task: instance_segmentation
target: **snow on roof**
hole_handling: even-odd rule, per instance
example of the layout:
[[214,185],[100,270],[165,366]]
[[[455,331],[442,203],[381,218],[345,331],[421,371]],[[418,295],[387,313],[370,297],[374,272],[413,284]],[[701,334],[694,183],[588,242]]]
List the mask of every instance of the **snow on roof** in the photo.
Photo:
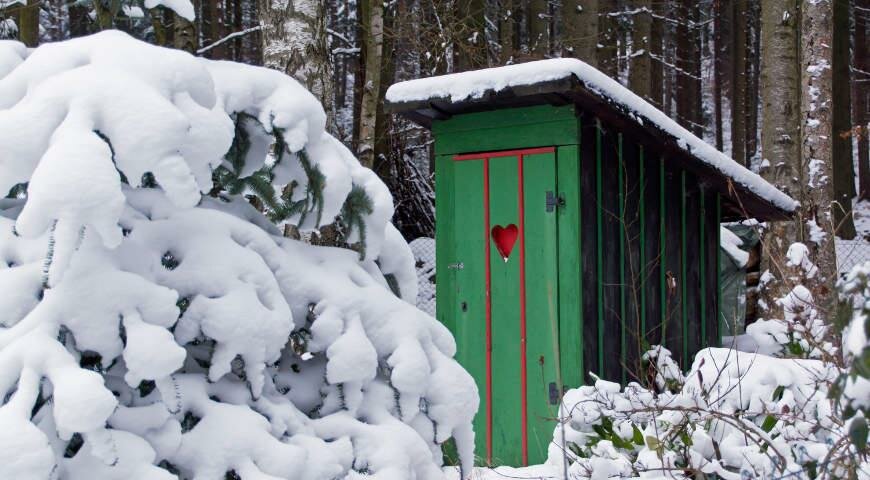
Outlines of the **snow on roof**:
[[676,138],[679,147],[688,153],[782,210],[790,212],[795,210],[799,203],[762,178],[693,134],[646,101],[590,65],[574,58],[560,58],[530,62],[519,64],[406,81],[392,85],[386,92],[386,101],[392,103],[403,103],[442,99],[446,99],[454,103],[481,98],[488,92],[498,92],[507,88],[531,85],[544,82],[561,80],[573,76],[585,84],[586,89],[624,108],[632,119],[641,125],[650,123]]

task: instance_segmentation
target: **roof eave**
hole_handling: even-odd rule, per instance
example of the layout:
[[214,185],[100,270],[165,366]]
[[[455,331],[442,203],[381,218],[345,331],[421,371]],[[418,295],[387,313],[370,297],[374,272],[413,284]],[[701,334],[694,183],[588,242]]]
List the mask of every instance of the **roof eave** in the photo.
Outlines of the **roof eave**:
[[646,119],[641,123],[636,119],[637,115],[626,110],[621,104],[609,101],[587,88],[583,82],[573,75],[565,78],[528,85],[505,88],[499,91],[488,90],[481,96],[454,102],[445,97],[405,102],[385,102],[385,112],[400,114],[413,122],[430,129],[434,120],[446,120],[454,115],[507,108],[547,104],[556,105],[576,104],[581,109],[593,112],[599,117],[626,132],[638,137],[642,144],[657,145],[661,153],[674,160],[682,167],[696,175],[722,195],[722,218],[729,221],[750,218],[766,221],[787,220],[793,218],[793,212],[783,209],[753,192],[743,185],[734,182],[727,176],[680,146],[677,138]]

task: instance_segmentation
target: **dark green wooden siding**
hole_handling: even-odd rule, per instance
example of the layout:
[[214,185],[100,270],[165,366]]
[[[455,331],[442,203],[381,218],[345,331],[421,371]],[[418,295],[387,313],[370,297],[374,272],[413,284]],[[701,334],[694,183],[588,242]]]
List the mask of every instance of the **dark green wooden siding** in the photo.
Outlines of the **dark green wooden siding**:
[[[540,106],[463,115],[435,123],[437,238],[437,317],[456,334],[459,360],[477,380],[482,405],[475,422],[478,456],[486,458],[487,426],[485,249],[491,241],[485,227],[484,199],[485,165],[483,161],[454,161],[454,155],[538,147],[555,147],[555,153],[525,156],[522,168],[525,221],[526,379],[526,418],[528,462],[544,460],[556,412],[549,400],[550,384],[567,389],[592,380],[589,373],[614,381],[648,381],[650,372],[639,369],[639,356],[652,345],[664,344],[685,369],[696,350],[719,342],[718,285],[719,197],[656,150],[656,145],[641,145],[628,135],[573,106]],[[490,249],[492,316],[491,370],[492,374],[492,463],[522,464],[520,351],[519,262],[504,262],[493,245]],[[518,223],[519,157],[507,156],[488,160],[490,225]],[[547,191],[557,192],[563,203],[553,213],[545,212]]]

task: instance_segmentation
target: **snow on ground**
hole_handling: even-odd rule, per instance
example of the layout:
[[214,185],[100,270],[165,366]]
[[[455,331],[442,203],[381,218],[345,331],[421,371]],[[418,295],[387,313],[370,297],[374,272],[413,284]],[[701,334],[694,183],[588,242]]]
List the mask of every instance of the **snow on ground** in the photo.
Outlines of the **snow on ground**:
[[[468,480],[557,480],[561,479],[561,475],[555,471],[554,467],[546,465],[534,465],[526,467],[498,467],[494,468],[476,467],[468,478]],[[447,480],[460,480],[459,471],[455,468],[446,468]]]
[[482,97],[487,91],[500,91],[507,88],[563,79],[573,76],[585,84],[587,88],[624,109],[640,124],[651,123],[676,138],[680,147],[756,194],[787,211],[795,210],[797,202],[754,173],[699,138],[615,80],[580,60],[571,58],[559,58],[406,81],[392,85],[386,93],[386,100],[395,103],[440,99],[448,99],[454,102]]

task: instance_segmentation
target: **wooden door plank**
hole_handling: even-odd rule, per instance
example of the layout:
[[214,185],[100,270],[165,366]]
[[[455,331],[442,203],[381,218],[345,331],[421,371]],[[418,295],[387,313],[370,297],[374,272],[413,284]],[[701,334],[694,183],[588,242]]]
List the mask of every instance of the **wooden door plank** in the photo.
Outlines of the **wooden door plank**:
[[[520,338],[519,245],[515,244],[506,262],[495,248],[490,248],[491,278],[492,358],[493,369],[492,384],[492,394],[498,405],[493,414],[492,446],[494,454],[493,463],[503,465],[520,465],[522,461],[522,389],[519,372],[522,359],[520,355]],[[489,163],[489,180],[490,229],[499,226],[519,225],[517,196],[518,188],[518,169],[516,157],[492,158]]]
[[582,286],[582,278],[580,198],[580,173],[579,150],[576,145],[559,147],[557,154],[557,189],[565,205],[556,210],[558,224],[559,306],[560,369],[563,386],[575,388],[581,385],[584,375],[583,352],[583,327],[582,306],[584,302]]
[[[454,174],[454,199],[450,200],[453,207],[453,224],[446,233],[439,230],[438,235],[450,234],[453,239],[452,249],[439,250],[436,287],[438,291],[438,311],[440,316],[449,318],[457,345],[457,359],[476,381],[481,401],[479,410],[474,421],[476,450],[480,455],[487,451],[487,405],[491,405],[493,398],[487,395],[486,382],[487,375],[486,304],[485,286],[486,278],[484,254],[489,235],[485,224],[484,201],[484,161],[454,162],[445,159],[442,163],[450,163]],[[444,222],[448,215],[439,215],[440,221]],[[441,295],[447,289],[447,295]]]
[[552,153],[523,156],[523,222],[525,291],[526,351],[527,384],[526,389],[528,452],[527,464],[540,464],[546,460],[548,446],[551,441],[557,415],[557,404],[550,404],[549,393],[551,383],[558,391],[557,370],[560,355],[558,309],[558,297],[559,291],[557,257],[557,207],[547,213],[546,204],[547,192],[556,195],[556,156]]

